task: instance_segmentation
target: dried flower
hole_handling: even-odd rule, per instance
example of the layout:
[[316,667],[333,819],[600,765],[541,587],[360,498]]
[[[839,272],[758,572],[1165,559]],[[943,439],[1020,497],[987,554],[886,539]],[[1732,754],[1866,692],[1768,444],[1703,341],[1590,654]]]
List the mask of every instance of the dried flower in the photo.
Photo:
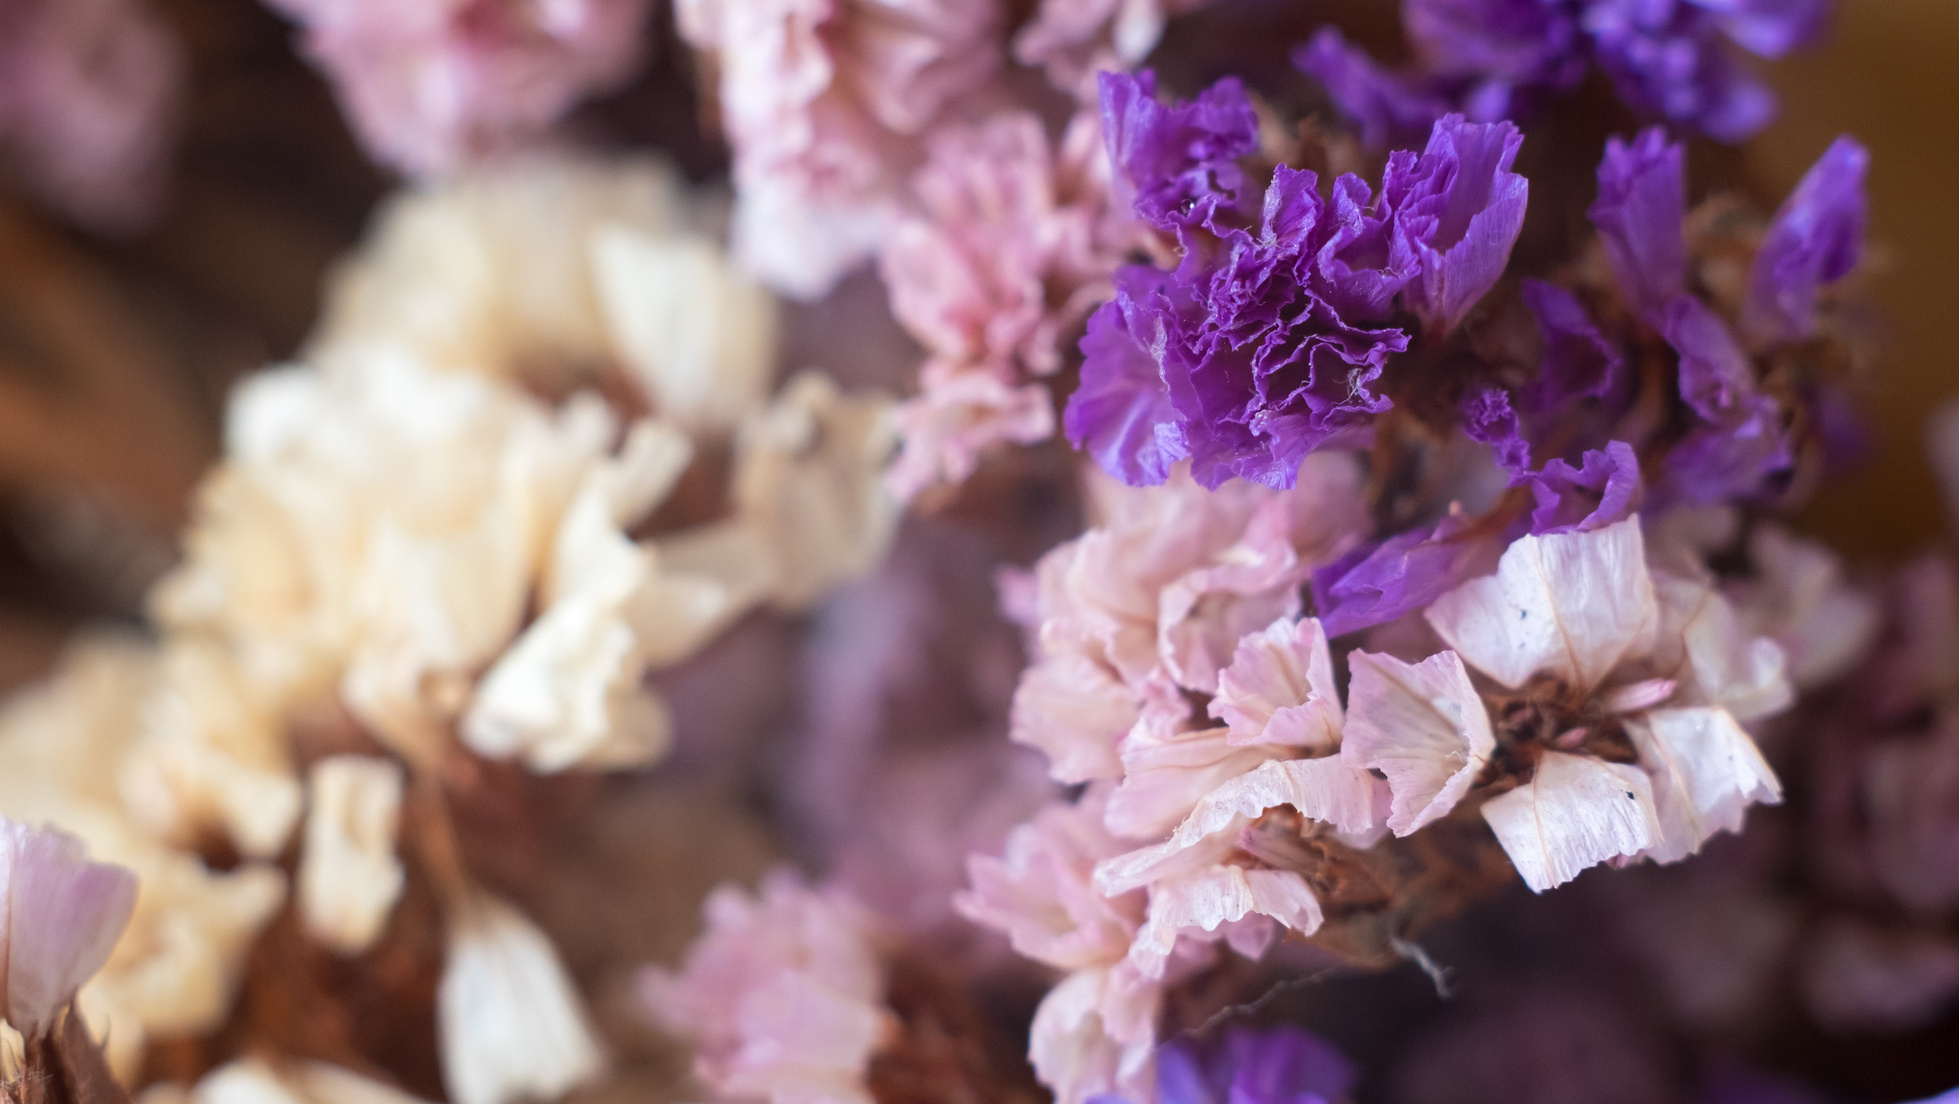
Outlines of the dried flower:
[[458,902],[450,921],[446,961],[437,994],[437,1023],[445,1086],[457,1104],[508,1104],[527,1099],[553,1099],[600,1076],[606,1063],[577,995],[546,935],[509,905],[481,893]]
[[51,828],[35,829],[0,816],[0,886],[8,903],[0,943],[5,959],[4,1007],[0,1007],[0,1016],[31,1042],[52,1029],[57,1015],[74,999],[81,986],[103,966],[131,918],[137,894],[136,876],[121,867],[89,861],[87,844],[72,835]]
[[404,780],[399,764],[377,757],[342,755],[317,761],[308,774],[309,803],[301,861],[297,877],[298,903],[308,934],[342,953],[358,953],[376,941],[404,885],[404,870],[394,852]]

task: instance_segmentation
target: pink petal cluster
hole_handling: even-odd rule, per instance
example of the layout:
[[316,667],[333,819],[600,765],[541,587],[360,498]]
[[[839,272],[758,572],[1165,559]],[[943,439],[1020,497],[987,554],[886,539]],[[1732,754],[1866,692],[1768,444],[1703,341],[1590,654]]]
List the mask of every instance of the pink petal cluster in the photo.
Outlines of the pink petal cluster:
[[160,197],[184,65],[178,43],[143,0],[0,0],[0,162],[30,193],[86,227],[110,231],[134,230],[155,212]]
[[343,107],[373,157],[413,177],[438,176],[538,137],[579,101],[628,81],[641,60],[649,0],[415,0],[266,0],[305,27],[304,50],[331,75]]
[[123,867],[90,862],[82,840],[52,828],[37,829],[0,817],[0,1017],[31,1041],[53,1029],[57,1015],[72,1002],[78,989],[103,966],[134,912],[137,890],[137,878]]
[[640,996],[658,1024],[695,1044],[697,1077],[723,1101],[785,1104],[872,1104],[865,1077],[869,1059],[895,1028],[883,1001],[884,971],[871,916],[841,891],[811,889],[793,872],[779,870],[766,877],[755,895],[726,885],[711,894],[704,908],[706,927],[678,974],[651,968],[641,978]]
[[1014,38],[1013,56],[1024,65],[1043,67],[1055,87],[1074,92],[1085,101],[1094,101],[1094,73],[1104,70],[1131,70],[1141,63],[1159,43],[1167,18],[1205,8],[1213,0],[1042,0],[1033,18]]
[[991,0],[677,0],[676,17],[683,38],[715,59],[723,128],[734,153],[734,245],[739,259],[774,288],[799,298],[816,298],[875,250],[889,227],[906,173],[920,160],[919,140],[930,125],[958,110],[1003,64],[1004,11]]
[[930,139],[928,164],[912,179],[913,209],[900,217],[882,246],[879,269],[890,292],[892,312],[929,354],[919,373],[919,395],[898,408],[904,450],[889,474],[895,490],[908,499],[935,482],[959,483],[971,474],[981,451],[999,442],[1034,443],[1052,437],[1056,425],[1052,398],[1042,380],[1063,364],[1059,344],[1110,291],[1109,278],[1136,237],[1133,221],[1111,211],[1099,119],[1092,111],[1077,115],[1058,145],[1052,147],[1039,117],[1014,111],[971,125],[945,127]]

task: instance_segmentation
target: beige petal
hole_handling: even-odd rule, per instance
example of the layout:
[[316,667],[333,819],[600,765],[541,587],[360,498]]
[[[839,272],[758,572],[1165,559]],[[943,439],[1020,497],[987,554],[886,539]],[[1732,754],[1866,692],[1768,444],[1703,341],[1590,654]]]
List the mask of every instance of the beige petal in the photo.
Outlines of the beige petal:
[[1705,707],[1654,710],[1625,724],[1639,751],[1641,763],[1650,777],[1661,836],[1645,855],[1659,862],[1673,862],[1695,853],[1708,838],[1721,831],[1740,831],[1747,805],[1780,803],[1780,784],[1750,737],[1726,710]]
[[402,768],[392,760],[360,755],[338,755],[317,761],[309,772],[309,806],[297,879],[300,913],[309,934],[327,946],[344,953],[357,953],[369,947],[379,935],[404,885],[404,870],[394,850],[404,783]]
[[1382,770],[1393,794],[1387,825],[1402,837],[1447,814],[1475,781],[1495,746],[1486,708],[1471,684],[1459,655],[1446,650],[1415,664],[1358,650],[1350,654],[1350,705],[1341,756],[1353,768]]
[[1661,835],[1648,776],[1635,767],[1559,752],[1545,752],[1531,781],[1484,804],[1482,814],[1529,888],[1539,893],[1569,881],[1593,865],[1613,858],[1636,855],[1652,846]]
[[455,1104],[510,1104],[529,1099],[554,1099],[602,1074],[605,1062],[578,995],[544,932],[505,903],[481,894],[466,902],[451,923],[447,943],[447,959],[437,992],[437,1025],[444,1082]]
[[1582,692],[1596,687],[1621,661],[1640,656],[1652,647],[1658,619],[1651,577],[1646,566],[1637,516],[1597,531],[1523,536],[1502,553],[1497,574],[1467,583],[1439,599],[1425,614],[1431,625],[1465,661],[1514,690],[1539,673],[1554,674]]

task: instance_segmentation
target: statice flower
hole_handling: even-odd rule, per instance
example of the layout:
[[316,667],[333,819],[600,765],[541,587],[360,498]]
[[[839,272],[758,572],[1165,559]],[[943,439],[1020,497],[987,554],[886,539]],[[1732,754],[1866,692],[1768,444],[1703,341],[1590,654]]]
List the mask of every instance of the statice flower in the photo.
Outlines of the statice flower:
[[1053,435],[1054,403],[1043,380],[1063,366],[1058,342],[1108,293],[1107,283],[1135,229],[1109,206],[1098,120],[1091,114],[1078,115],[1057,145],[1051,145],[1039,119],[1031,113],[1008,113],[968,126],[949,127],[932,136],[928,163],[911,181],[916,208],[900,218],[881,248],[879,269],[890,291],[892,312],[929,354],[919,373],[919,394],[896,411],[905,449],[890,473],[895,491],[908,499],[936,482],[960,483],[972,473],[982,450],[1000,442],[1035,443]]
[[1095,313],[1084,341],[1082,384],[1063,417],[1069,438],[1129,484],[1161,483],[1172,463],[1188,457],[1196,480],[1213,489],[1234,476],[1277,487],[1289,485],[1306,453],[1366,442],[1375,417],[1394,405],[1381,380],[1391,355],[1408,349],[1411,336],[1394,315],[1397,307],[1413,314],[1429,335],[1440,340],[1500,277],[1523,221],[1527,184],[1509,169],[1522,137],[1508,124],[1473,125],[1454,115],[1437,123],[1423,152],[1399,151],[1391,158],[1378,196],[1357,176],[1343,175],[1324,198],[1316,174],[1279,165],[1256,213],[1239,160],[1257,148],[1256,121],[1242,87],[1227,78],[1190,103],[1169,108],[1155,100],[1153,79],[1112,75],[1103,78],[1103,108],[1110,158],[1143,221],[1177,237],[1185,253],[1175,271],[1133,265],[1116,274],[1116,298]]
[[1262,1029],[1234,1024],[1211,1046],[1183,1040],[1165,1045],[1157,1054],[1158,1104],[1335,1104],[1346,1099],[1357,1077],[1353,1065],[1328,1042],[1298,1027],[1283,1025]]
[[1042,0],[1033,17],[1013,38],[1013,56],[1023,65],[1043,67],[1054,87],[1073,92],[1082,100],[1093,100],[1096,94],[1094,74],[1103,71],[1129,71],[1141,63],[1159,43],[1167,19],[1201,9],[1213,0]]
[[473,161],[533,142],[579,101],[630,80],[641,59],[642,30],[649,8],[647,0],[574,0],[542,5],[514,0],[448,0],[404,5],[381,0],[268,0],[271,6],[301,23],[304,50],[332,77],[338,97],[363,142],[377,160],[414,177],[447,176]]
[[88,228],[109,231],[132,231],[156,213],[172,136],[184,62],[177,41],[144,0],[10,0],[0,7],[0,158],[5,172],[39,200]]
[[1479,121],[1526,117],[1553,96],[1572,91],[1594,67],[1609,77],[1621,99],[1639,115],[1699,131],[1726,142],[1742,142],[1763,128],[1775,115],[1774,95],[1746,69],[1738,54],[1775,59],[1814,41],[1828,16],[1829,0],[1773,0],[1743,5],[1698,0],[1404,0],[1401,19],[1418,59],[1405,73],[1385,70],[1333,28],[1326,28],[1295,54],[1296,64],[1321,81],[1345,113],[1357,121],[1367,143],[1378,148],[1416,134],[1447,111],[1460,111]]
[[681,37],[717,61],[722,126],[734,153],[734,249],[743,264],[775,289],[800,298],[817,298],[875,250],[890,228],[905,177],[920,157],[918,140],[937,120],[955,115],[963,100],[982,88],[1004,61],[1004,14],[994,3],[959,0],[685,0],[675,8]]

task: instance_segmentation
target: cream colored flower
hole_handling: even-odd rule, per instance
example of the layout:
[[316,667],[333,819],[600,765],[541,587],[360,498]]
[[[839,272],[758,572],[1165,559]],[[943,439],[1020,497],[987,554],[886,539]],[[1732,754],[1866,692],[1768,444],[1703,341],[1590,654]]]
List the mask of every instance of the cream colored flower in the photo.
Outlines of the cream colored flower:
[[809,607],[838,583],[865,573],[881,558],[895,532],[901,509],[881,478],[896,442],[888,399],[881,396],[846,397],[827,376],[808,370],[791,379],[769,408],[748,420],[740,432],[734,494],[739,518],[755,529],[775,560],[774,605],[791,611]]
[[444,1080],[454,1104],[505,1104],[528,1099],[553,1099],[601,1074],[606,1063],[574,989],[546,935],[509,905],[480,893],[461,903],[450,923],[446,963],[437,996],[437,1024]]
[[206,1074],[187,1094],[179,1085],[164,1090],[172,1095],[154,1099],[149,1091],[140,1098],[141,1104],[420,1104],[419,1099],[393,1087],[340,1066],[318,1061],[290,1061],[274,1064],[256,1056],[234,1060]]
[[370,756],[338,755],[314,763],[308,778],[309,806],[298,878],[299,911],[309,934],[331,948],[350,954],[365,950],[377,939],[404,885],[404,870],[395,853],[404,780],[401,766],[390,760]]

